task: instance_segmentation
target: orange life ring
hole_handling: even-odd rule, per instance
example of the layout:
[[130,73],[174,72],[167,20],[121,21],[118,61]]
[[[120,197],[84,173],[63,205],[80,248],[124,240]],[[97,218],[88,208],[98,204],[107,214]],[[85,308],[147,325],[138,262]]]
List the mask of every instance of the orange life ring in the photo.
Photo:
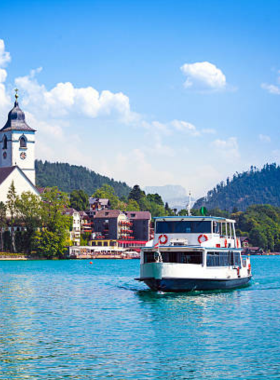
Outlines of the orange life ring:
[[240,268],[238,266],[237,268],[237,276],[239,276],[240,272]]
[[203,234],[202,234],[198,237],[198,241],[201,245],[202,242],[204,242],[208,241],[208,239],[207,235]]
[[238,249],[239,247],[239,239],[237,237],[236,241],[236,245]]
[[251,272],[251,264],[249,262],[248,267],[248,271]]
[[226,238],[224,242],[225,248],[227,248],[227,240]]
[[167,243],[168,239],[167,235],[160,235],[158,240],[160,244],[164,244],[163,245]]

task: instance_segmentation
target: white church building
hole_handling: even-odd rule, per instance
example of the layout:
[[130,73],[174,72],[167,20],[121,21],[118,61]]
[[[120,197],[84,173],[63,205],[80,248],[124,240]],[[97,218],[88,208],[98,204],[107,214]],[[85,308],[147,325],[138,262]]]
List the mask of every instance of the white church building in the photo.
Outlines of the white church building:
[[29,191],[38,196],[39,192],[35,185],[35,130],[28,126],[25,120],[25,114],[19,107],[18,100],[18,96],[16,93],[14,106],[8,115],[8,120],[2,129],[0,129],[0,201],[6,203],[8,190],[13,181],[18,196],[23,192]]

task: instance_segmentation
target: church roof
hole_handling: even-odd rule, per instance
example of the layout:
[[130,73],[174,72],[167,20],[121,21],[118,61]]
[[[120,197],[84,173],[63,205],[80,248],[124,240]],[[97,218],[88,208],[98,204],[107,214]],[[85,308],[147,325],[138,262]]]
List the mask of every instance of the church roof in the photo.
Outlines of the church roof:
[[28,125],[25,120],[25,115],[24,113],[20,108],[16,97],[16,99],[13,109],[9,112],[8,117],[8,119],[5,125],[0,131],[1,132],[6,131],[10,131],[14,130],[19,131],[30,131],[35,132],[35,130],[28,126]]
[[12,172],[17,169],[23,176],[28,183],[35,189],[38,194],[39,195],[40,195],[39,191],[35,185],[34,185],[21,168],[16,165],[17,166],[15,166],[0,168],[0,186],[1,186],[3,182],[7,179]]
[[7,177],[15,170],[16,166],[11,166],[13,167],[8,167],[0,168],[0,185],[4,182]]

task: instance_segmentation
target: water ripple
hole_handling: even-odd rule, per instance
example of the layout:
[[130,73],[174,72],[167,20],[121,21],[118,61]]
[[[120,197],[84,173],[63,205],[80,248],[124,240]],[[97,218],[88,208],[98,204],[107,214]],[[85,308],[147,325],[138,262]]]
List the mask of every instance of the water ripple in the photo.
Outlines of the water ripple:
[[151,292],[144,284],[133,281],[138,275],[139,260],[95,260],[93,266],[87,261],[0,262],[0,269],[0,379],[169,379],[249,379],[280,379],[280,373],[278,337],[280,333],[280,260],[275,257],[257,257],[251,259],[255,278],[250,286],[242,289],[217,292],[164,293]]

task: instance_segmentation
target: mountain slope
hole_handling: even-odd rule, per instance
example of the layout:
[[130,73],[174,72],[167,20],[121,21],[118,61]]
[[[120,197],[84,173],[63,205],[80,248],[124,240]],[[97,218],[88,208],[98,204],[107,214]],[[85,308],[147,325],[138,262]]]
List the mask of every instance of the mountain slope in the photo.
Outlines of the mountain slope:
[[270,204],[274,206],[280,206],[280,167],[275,164],[266,164],[260,171],[253,166],[249,171],[235,174],[232,180],[227,179],[226,183],[220,183],[212,190],[208,192],[206,197],[200,199],[195,203],[194,208],[200,208],[201,206],[205,206],[209,209],[218,208],[225,210],[232,211],[233,207],[243,212],[249,205],[256,204]]
[[126,183],[115,181],[114,180],[96,173],[84,167],[80,166],[70,165],[66,163],[51,163],[47,161],[43,162],[39,160],[35,160],[36,178],[36,185],[39,187],[49,187],[56,186],[61,190],[69,193],[75,190],[83,189],[87,194],[92,195],[96,189],[100,188],[104,184],[111,185],[115,190],[116,195],[120,197],[123,196],[128,196],[131,189]]

